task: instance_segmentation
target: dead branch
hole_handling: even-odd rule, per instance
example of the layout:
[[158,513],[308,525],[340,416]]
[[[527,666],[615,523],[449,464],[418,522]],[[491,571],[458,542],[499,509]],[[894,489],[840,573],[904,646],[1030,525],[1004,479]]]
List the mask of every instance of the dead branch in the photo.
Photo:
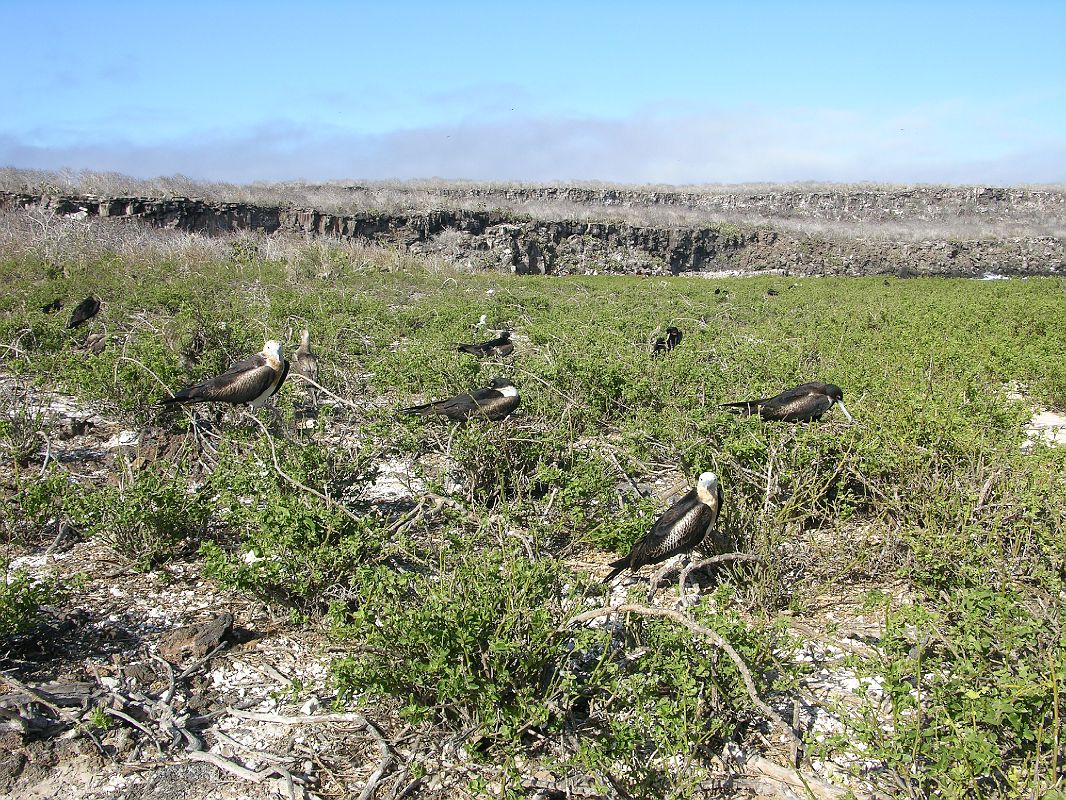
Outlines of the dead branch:
[[268,767],[258,772],[253,771],[217,754],[206,751],[190,751],[188,755],[189,760],[205,762],[213,765],[220,769],[244,780],[254,783],[261,783],[270,778],[279,778],[284,782],[291,798],[307,798],[307,793],[302,784],[302,780],[293,776],[291,772],[283,767],[276,765]]
[[297,380],[308,384],[345,406],[357,411],[364,411],[366,407],[361,407],[348,400],[343,398],[329,390],[317,382],[311,379],[297,373],[292,373],[291,377]]
[[686,590],[687,580],[691,573],[705,567],[720,563],[740,561],[754,562],[765,568],[766,564],[764,559],[756,555],[736,552],[734,553],[722,554],[704,559],[690,564],[683,569],[679,577],[679,592],[683,598]]
[[332,723],[337,724],[356,724],[366,731],[376,740],[381,758],[377,768],[356,800],[367,800],[372,794],[392,759],[392,754],[386,739],[377,727],[362,715],[356,712],[315,715],[306,715],[284,716],[270,713],[250,712],[231,707],[227,709],[230,714],[239,718],[287,725]]
[[739,671],[750,699],[756,708],[785,731],[792,742],[801,745],[801,740],[783,718],[759,697],[750,671],[744,661],[728,641],[715,631],[694,621],[674,610],[629,604],[623,604],[598,608],[575,616],[566,625],[570,626],[617,613],[627,613],[641,616],[662,617],[670,619],[696,633],[705,637],[727,654]]

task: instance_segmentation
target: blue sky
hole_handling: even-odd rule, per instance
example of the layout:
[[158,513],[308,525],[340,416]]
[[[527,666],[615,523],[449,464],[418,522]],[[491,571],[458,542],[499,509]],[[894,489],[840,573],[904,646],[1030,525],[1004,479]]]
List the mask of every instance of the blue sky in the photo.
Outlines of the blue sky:
[[596,180],[629,183],[719,183],[816,180],[1010,184],[1066,182],[1066,2],[728,2],[328,2],[69,2],[0,0],[0,24],[7,33],[0,93],[0,166],[117,170],[140,177],[181,173],[199,179],[230,181],[417,178],[534,181]]

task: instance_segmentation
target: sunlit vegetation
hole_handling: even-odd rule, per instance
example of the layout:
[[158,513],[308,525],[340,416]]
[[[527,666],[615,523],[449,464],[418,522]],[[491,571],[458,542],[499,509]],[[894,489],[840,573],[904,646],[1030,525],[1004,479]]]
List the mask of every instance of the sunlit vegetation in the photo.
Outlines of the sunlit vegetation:
[[[188,437],[185,451],[130,470],[113,484],[72,483],[65,463],[42,464],[22,422],[2,421],[4,522],[60,515],[145,569],[197,549],[209,577],[288,608],[299,624],[326,626],[340,652],[333,669],[340,702],[372,705],[427,730],[474,730],[478,755],[514,772],[517,758],[546,760],[613,779],[634,796],[691,795],[727,740],[761,749],[759,735],[774,733],[749,700],[739,673],[710,643],[665,619],[622,618],[619,630],[568,625],[573,615],[609,602],[596,569],[627,549],[669,502],[663,490],[686,488],[703,469],[719,474],[726,494],[720,546],[760,555],[767,566],[718,569],[686,615],[730,640],[752,671],[759,695],[787,703],[805,677],[793,620],[826,630],[825,597],[860,597],[885,631],[870,656],[853,656],[854,671],[880,680],[884,693],[843,711],[847,734],[807,743],[814,756],[856,747],[884,768],[866,777],[882,791],[918,797],[1019,796],[1062,786],[1066,669],[1066,449],[1022,446],[1033,406],[1066,407],[1066,282],[1057,278],[984,282],[957,280],[547,278],[465,273],[393,252],[319,243],[151,238],[127,248],[110,227],[102,243],[90,232],[0,252],[2,370],[27,383],[102,405],[136,429]],[[196,437],[186,413],[160,414],[159,399],[261,348],[266,337],[285,340],[290,354],[301,328],[310,328],[328,404],[312,415],[295,380],[257,418],[201,412]],[[833,411],[818,425],[775,425],[729,414],[719,403],[767,395],[808,379],[841,385],[854,424]],[[397,416],[396,408],[478,387],[500,373],[520,386],[522,406],[503,423],[457,426]],[[93,327],[107,333],[107,347],[95,358],[77,347],[85,335],[40,308],[58,296],[74,302],[92,292],[105,304]],[[515,356],[493,364],[454,352],[483,313],[492,329],[514,330]],[[380,503],[370,491],[383,463],[408,465],[413,498]],[[684,330],[683,344],[663,358],[650,355],[649,342],[669,324]],[[6,629],[19,629],[34,601],[15,598]],[[642,602],[646,582],[630,592]]]

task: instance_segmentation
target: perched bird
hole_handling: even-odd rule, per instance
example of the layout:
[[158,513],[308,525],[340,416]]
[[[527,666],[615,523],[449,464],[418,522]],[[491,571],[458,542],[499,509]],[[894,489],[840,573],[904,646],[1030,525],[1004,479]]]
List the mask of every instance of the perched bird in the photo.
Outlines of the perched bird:
[[849,422],[853,420],[843,403],[843,392],[839,386],[817,382],[808,382],[784,391],[773,397],[755,400],[729,403],[722,405],[737,413],[749,415],[757,412],[763,420],[786,421],[818,421],[834,404],[838,404]]
[[274,339],[266,342],[263,351],[230,367],[220,375],[181,390],[172,397],[161,401],[161,405],[188,404],[202,402],[224,402],[236,405],[247,404],[253,409],[260,407],[280,389],[288,373],[289,363],[282,358],[282,344]]
[[51,314],[60,310],[63,305],[62,298],[55,298],[52,302],[42,306],[42,312],[46,314]]
[[479,358],[492,357],[503,357],[511,354],[514,350],[514,345],[510,340],[511,332],[505,330],[500,332],[497,338],[478,344],[468,344],[456,343],[458,352],[471,354]]
[[645,565],[661,562],[672,556],[689,550],[699,545],[716,522],[724,502],[724,495],[719,481],[715,473],[707,471],[700,475],[694,488],[690,490],[656,520],[651,530],[634,544],[628,555],[612,563],[612,570],[602,582],[608,583],[627,569],[634,571]]
[[653,354],[668,352],[675,348],[681,342],[683,334],[678,328],[671,326],[666,329],[666,337],[660,337],[655,340],[652,350]]
[[93,318],[98,312],[100,308],[100,301],[91,295],[83,300],[73,311],[71,318],[66,327],[72,329]]
[[309,341],[309,331],[305,328],[301,333],[300,344],[295,353],[293,368],[296,374],[316,383],[318,382],[318,356],[310,350]]
[[517,388],[507,378],[493,378],[487,387],[446,399],[408,408],[401,409],[401,413],[431,416],[443,416],[453,420],[461,421],[474,417],[483,417],[493,421],[503,419],[518,407],[520,400]]

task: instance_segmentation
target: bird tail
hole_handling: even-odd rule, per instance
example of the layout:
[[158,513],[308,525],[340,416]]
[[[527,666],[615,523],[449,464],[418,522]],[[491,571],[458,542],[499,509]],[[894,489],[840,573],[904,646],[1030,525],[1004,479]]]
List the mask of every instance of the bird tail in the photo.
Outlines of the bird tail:
[[180,405],[198,402],[201,399],[190,395],[190,389],[183,389],[175,394],[171,397],[162,399],[158,405],[165,406]]
[[470,354],[479,357],[484,354],[480,345],[456,343],[457,352]]
[[424,415],[428,413],[432,405],[431,403],[400,409],[398,413],[404,414],[415,415],[423,414]]
[[614,568],[601,582],[603,584],[608,584],[629,567],[629,556],[617,560],[610,565]]
[[734,413],[745,415],[750,415],[758,412],[759,405],[760,401],[739,401],[741,402],[724,403],[721,407],[725,408]]

